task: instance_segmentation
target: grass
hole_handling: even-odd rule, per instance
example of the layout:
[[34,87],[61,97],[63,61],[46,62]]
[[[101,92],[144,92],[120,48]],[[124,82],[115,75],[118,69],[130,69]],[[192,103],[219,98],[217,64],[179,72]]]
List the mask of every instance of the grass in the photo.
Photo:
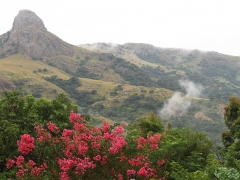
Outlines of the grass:
[[[112,82],[107,82],[99,80],[96,80],[84,78],[80,78],[80,80],[82,84],[83,85],[77,89],[82,90],[86,90],[90,92],[93,90],[96,90],[98,95],[104,96],[107,98],[101,102],[108,107],[115,106],[117,105],[113,103],[114,99],[118,99],[119,101],[119,105],[122,104],[123,100],[127,98],[135,93],[139,94],[143,94],[146,96],[152,97],[161,101],[165,100],[170,97],[173,93],[172,91],[166,89],[160,88],[155,88],[140,86],[135,86],[128,84],[126,84],[122,85],[118,83]],[[122,86],[123,90],[118,90],[116,96],[111,96],[110,93],[114,91],[115,88],[120,85]],[[149,94],[150,90],[154,90],[154,94]]]
[[[1,75],[5,75],[8,74],[12,76],[10,77],[17,78],[32,78],[39,79],[39,76],[48,77],[53,76],[51,75],[56,75],[60,78],[65,79],[69,79],[70,76],[64,72],[58,69],[48,65],[39,60],[32,60],[31,58],[24,54],[16,54],[11,56],[10,56],[1,60],[0,61],[0,71]],[[38,72],[39,69],[44,70],[42,69],[46,68],[48,72]],[[38,71],[35,74],[34,71]]]
[[[22,88],[25,92],[30,93],[32,93],[37,90],[37,91],[41,92],[42,97],[50,98],[50,99],[56,96],[56,94],[65,93],[62,89],[51,83],[47,82],[44,78],[45,77],[49,77],[53,75],[57,75],[60,78],[65,79],[69,79],[70,77],[68,74],[54,67],[50,66],[39,60],[33,60],[25,54],[16,54],[11,56],[10,56],[0,60],[0,75],[5,77],[11,80],[21,81],[25,82]],[[53,90],[56,90],[56,93],[53,93]],[[40,68],[41,72],[38,72]],[[44,72],[43,69],[47,69]]]

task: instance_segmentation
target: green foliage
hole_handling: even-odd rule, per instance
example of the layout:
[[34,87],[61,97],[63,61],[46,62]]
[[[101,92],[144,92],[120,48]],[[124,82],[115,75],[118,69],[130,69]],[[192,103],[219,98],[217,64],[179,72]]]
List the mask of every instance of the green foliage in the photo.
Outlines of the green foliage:
[[52,110],[52,114],[50,116],[50,120],[51,120],[58,125],[62,125],[62,123],[67,123],[68,121],[67,122],[69,115],[70,111],[73,110],[76,112],[77,112],[78,107],[76,105],[72,104],[72,102],[68,99],[66,95],[62,94],[61,94],[55,98],[51,103]]
[[171,72],[173,71],[167,72],[166,72],[159,67],[159,66],[155,68],[147,65],[142,66],[142,68],[143,72],[146,72],[153,77],[157,79],[157,81],[156,83],[158,87],[169,89],[174,91],[178,91],[182,89],[181,88],[178,82],[178,81],[183,77],[178,74]]
[[[222,140],[225,147],[226,155],[225,155],[227,167],[234,168],[238,170],[239,172],[240,168],[240,162],[239,164],[240,156],[240,143],[239,139],[240,135],[240,99],[236,97],[230,97],[229,102],[229,104],[224,108],[225,110],[224,119],[225,123],[229,130],[222,133]],[[225,174],[226,175],[235,170],[231,169],[223,169]],[[230,178],[235,179],[235,175],[234,176]],[[237,173],[232,173],[235,174],[236,174]]]
[[[200,132],[194,131],[188,128],[178,129],[177,128],[171,129],[169,128],[168,130],[162,131],[162,135],[158,151],[152,152],[150,156],[153,163],[157,163],[154,160],[161,158],[165,160],[165,164],[160,170],[164,177],[167,177],[167,179],[186,180],[184,179],[195,180],[201,179],[204,180],[211,180],[215,178],[214,172],[220,167],[220,163],[216,160],[215,156],[212,152],[213,143],[207,138],[206,134]],[[130,125],[127,134],[127,138],[136,138],[140,136],[158,132],[151,132],[155,129],[154,126],[149,126],[149,121],[146,119],[154,119],[151,124],[154,124],[155,120],[158,119],[156,115],[150,114],[148,117],[140,119],[134,124]],[[130,146],[134,146],[134,143],[128,145]],[[143,126],[146,122],[147,126]],[[149,127],[153,128],[151,131]],[[162,126],[162,123],[159,124]]]
[[6,159],[4,158],[8,157],[12,157],[18,153],[17,148],[16,140],[20,137],[20,130],[19,125],[12,123],[6,120],[0,120],[0,172],[4,170],[5,169]]
[[53,76],[44,78],[48,81],[53,83],[54,84],[55,84],[64,89],[73,89],[77,87],[81,86],[81,83],[78,78],[74,76],[67,80],[64,80],[60,78],[57,78],[59,77],[55,75]]
[[[240,101],[236,98],[230,98],[230,104],[225,107],[225,121],[228,125],[230,131],[223,133],[226,147],[226,166],[221,166],[212,152],[213,143],[209,140],[205,134],[186,128],[179,129],[177,128],[171,129],[171,124],[166,131],[161,118],[152,112],[148,116],[139,118],[134,124],[129,125],[126,137],[129,149],[124,149],[128,154],[134,156],[138,154],[131,148],[136,148],[137,143],[132,140],[142,136],[146,138],[151,135],[161,133],[161,140],[159,143],[159,148],[155,151],[147,151],[149,158],[154,165],[157,165],[157,160],[162,159],[166,160],[163,166],[157,172],[165,177],[172,179],[207,179],[238,179],[240,166],[239,160],[240,156],[239,151],[240,147],[239,136],[239,108]],[[0,102],[0,143],[1,147],[0,152],[0,170],[8,174],[8,177],[13,177],[10,172],[5,171],[5,166],[6,158],[10,158],[18,155],[17,147],[15,143],[19,138],[19,134],[28,133],[34,135],[32,130],[35,124],[41,124],[46,125],[47,121],[52,121],[62,130],[67,127],[69,130],[71,126],[68,122],[70,109],[77,111],[77,106],[73,104],[66,96],[62,94],[58,96],[53,100],[43,99],[45,98],[35,99],[31,94],[25,97],[17,91],[3,93]],[[135,108],[132,103],[136,104],[136,109],[144,105],[143,100],[150,97],[143,95],[134,94],[124,101],[125,108],[131,108],[136,114]],[[49,156],[49,152],[54,150],[55,155],[61,154],[57,147],[44,145],[43,150],[35,153],[43,154],[50,159],[54,157]],[[101,102],[94,105],[101,111],[107,110]],[[89,123],[94,123],[89,115],[84,115]],[[117,86],[116,89],[121,92],[121,86]],[[119,109],[122,111],[124,107],[120,106]],[[92,97],[97,94],[91,93]],[[4,173],[0,176],[5,177]],[[52,133],[53,138],[56,135]],[[113,129],[117,124],[112,126]],[[100,173],[100,169],[99,171],[94,173]],[[151,103],[155,102],[152,99]],[[35,159],[36,163],[39,160]]]
[[164,130],[164,126],[162,121],[160,117],[161,116],[158,116],[151,111],[149,115],[146,117],[144,117],[137,119],[136,123],[133,124],[133,126],[140,130],[140,135],[144,137],[147,137],[148,134],[162,133]]
[[69,80],[65,80],[61,79],[56,76],[52,76],[49,78],[47,78],[45,79],[55,84],[60,87],[64,90],[69,94],[70,94],[70,97],[74,99],[78,105],[82,107],[87,108],[91,105],[101,100],[102,100],[103,97],[99,96],[95,90],[91,91],[92,92],[86,91],[81,91],[77,90],[77,87],[81,86],[81,83],[78,78],[73,76]]
[[76,73],[74,73],[78,76],[83,78],[87,78],[99,80],[100,78],[101,77],[97,74],[91,72],[91,71],[84,67],[83,66],[79,66],[77,69]]
[[3,92],[0,101],[0,163],[0,171],[3,171],[5,167],[5,160],[18,154],[16,143],[20,136],[20,134],[24,134],[26,133],[33,134],[34,125],[39,124],[46,124],[46,122],[51,121],[57,124],[61,129],[64,127],[70,127],[69,120],[69,114],[71,110],[77,111],[77,106],[73,104],[65,95],[61,94],[51,101],[43,98],[35,99],[32,95],[28,95],[25,97],[18,91],[14,91],[12,92]]
[[167,167],[170,174],[172,172],[170,164],[174,161],[184,168],[186,171],[191,172],[195,172],[195,171],[204,169],[207,163],[207,158],[211,151],[213,144],[207,137],[206,134],[199,132],[191,130],[188,128],[184,128],[182,129],[178,129],[166,130],[163,134],[162,139],[160,143],[160,149],[158,150],[159,156],[163,157],[163,159],[167,160],[165,161],[166,167]]
[[233,168],[222,167],[220,168],[214,173],[216,177],[220,180],[239,180],[240,178],[240,172],[237,170]]
[[107,108],[106,108],[99,112],[103,114],[103,116],[110,118],[117,119],[118,119],[118,122],[122,120],[126,120],[126,118],[129,122],[133,122],[136,119],[142,116],[144,116],[151,111],[153,111],[157,109],[162,106],[163,102],[157,99],[150,96],[147,96],[143,94],[139,94],[135,93],[134,94],[127,97],[120,106],[114,107],[115,106]]
[[113,68],[116,73],[120,74],[121,77],[126,81],[133,85],[140,86],[144,86],[148,87],[152,86],[156,86],[156,84],[154,80],[152,80],[150,76],[144,72],[137,66],[136,65],[126,61],[124,59],[120,58],[116,58],[112,61],[111,68]]

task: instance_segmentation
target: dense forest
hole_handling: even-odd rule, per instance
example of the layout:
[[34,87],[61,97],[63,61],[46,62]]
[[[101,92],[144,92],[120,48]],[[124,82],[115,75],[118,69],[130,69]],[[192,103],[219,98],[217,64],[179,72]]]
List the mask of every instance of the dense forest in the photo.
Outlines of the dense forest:
[[224,179],[235,180],[240,179],[239,146],[240,99],[236,97],[229,97],[229,103],[225,107],[224,120],[228,130],[221,133],[223,146],[218,146],[208,138],[206,134],[186,127],[182,128],[173,128],[171,122],[163,122],[160,116],[156,115],[154,112],[150,112],[130,123],[126,124],[103,122],[92,118],[88,115],[78,114],[78,106],[73,103],[67,96],[60,94],[52,100],[44,98],[35,98],[31,95],[23,96],[22,92],[16,91],[1,93],[0,106],[0,121],[1,125],[0,148],[0,179],[60,179],[64,180],[71,179],[127,179],[130,177],[136,177],[136,179],[160,179],[181,180],[192,179],[201,180]]

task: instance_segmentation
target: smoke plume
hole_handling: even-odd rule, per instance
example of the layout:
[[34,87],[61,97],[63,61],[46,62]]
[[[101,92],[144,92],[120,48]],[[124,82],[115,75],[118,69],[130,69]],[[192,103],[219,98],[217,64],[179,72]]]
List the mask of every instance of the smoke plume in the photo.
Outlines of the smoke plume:
[[194,82],[187,80],[179,80],[179,82],[180,86],[186,90],[186,96],[200,97],[202,93],[203,89],[203,86],[199,84],[195,84]]
[[195,84],[194,82],[187,80],[179,80],[179,83],[182,88],[186,91],[186,94],[184,95],[179,92],[175,92],[171,98],[165,102],[163,107],[159,112],[161,117],[166,118],[170,118],[173,116],[180,116],[186,113],[187,113],[189,106],[190,108],[191,102],[191,98],[189,97],[201,97],[202,92],[204,88],[203,87],[203,86],[199,84]]

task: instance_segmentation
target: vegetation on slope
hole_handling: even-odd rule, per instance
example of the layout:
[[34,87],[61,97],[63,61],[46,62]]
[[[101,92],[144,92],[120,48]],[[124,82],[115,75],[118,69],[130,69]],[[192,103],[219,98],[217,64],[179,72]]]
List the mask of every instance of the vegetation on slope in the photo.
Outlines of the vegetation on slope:
[[[30,95],[23,97],[18,91],[2,93],[0,100],[0,118],[1,130],[0,143],[1,147],[0,156],[0,175],[1,179],[16,178],[16,176],[26,179],[57,179],[69,177],[71,179],[93,179],[97,176],[106,178],[121,177],[126,179],[130,174],[126,173],[131,171],[138,179],[151,178],[155,179],[159,178],[175,180],[188,179],[198,180],[201,179],[207,180],[216,179],[229,179],[236,180],[240,178],[237,152],[238,140],[237,142],[240,100],[235,97],[231,98],[229,104],[225,109],[225,121],[230,130],[223,133],[223,140],[226,147],[221,151],[214,151],[213,144],[205,134],[186,128],[179,129],[171,127],[170,122],[165,129],[161,118],[152,112],[148,115],[139,119],[125,127],[126,131],[123,133],[123,125],[111,124],[103,123],[102,127],[96,128],[91,125],[91,118],[87,118],[87,121],[82,117],[74,113],[69,113],[72,108],[77,112],[77,107],[63,95],[58,96],[53,101],[44,98],[36,99]],[[88,162],[96,165],[89,168],[82,169],[77,168],[79,162]],[[94,145],[89,142],[99,143],[100,147],[99,151],[94,151]],[[118,151],[112,151],[111,147],[121,142],[128,142],[121,145],[116,146]],[[101,141],[95,142],[94,137],[98,138],[102,137]],[[76,148],[72,148],[80,142],[82,143]],[[74,136],[65,134],[74,132]],[[106,163],[101,163],[97,157],[101,157],[100,160]],[[141,163],[136,165],[139,162],[148,162],[148,164]],[[32,131],[35,125],[36,132]],[[78,174],[74,172],[85,172]],[[89,148],[84,150],[84,146]],[[157,172],[152,174],[149,172]],[[69,142],[76,142],[72,144]]]

